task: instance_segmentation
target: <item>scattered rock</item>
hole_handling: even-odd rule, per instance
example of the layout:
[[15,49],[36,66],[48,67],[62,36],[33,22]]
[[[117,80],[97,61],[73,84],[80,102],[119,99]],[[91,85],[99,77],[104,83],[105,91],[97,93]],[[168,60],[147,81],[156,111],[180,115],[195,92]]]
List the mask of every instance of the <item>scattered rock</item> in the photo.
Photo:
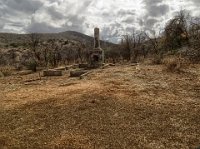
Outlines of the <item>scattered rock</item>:
[[40,78],[35,78],[33,79],[23,81],[25,82],[25,83],[37,81],[42,79]]
[[68,66],[65,67],[66,70],[70,70],[72,67],[72,65]]
[[70,68],[75,69],[79,68],[79,64],[74,64],[76,65],[72,65],[72,67]]
[[85,70],[73,70],[75,71],[70,71],[70,77],[79,77],[84,74],[88,72]]
[[21,71],[17,73],[17,74],[21,76],[22,75],[28,75],[33,73],[33,71],[29,70],[23,70],[25,71]]
[[85,73],[80,76],[80,79],[84,79],[84,77],[86,77],[89,73],[90,75],[91,71],[89,71]]
[[43,75],[46,76],[62,76],[62,71],[58,70],[45,70],[44,72],[43,70]]
[[66,70],[66,67],[59,67],[57,68],[53,69],[55,70],[62,71]]
[[88,66],[88,64],[82,63],[83,64],[79,64],[79,68],[87,68]]

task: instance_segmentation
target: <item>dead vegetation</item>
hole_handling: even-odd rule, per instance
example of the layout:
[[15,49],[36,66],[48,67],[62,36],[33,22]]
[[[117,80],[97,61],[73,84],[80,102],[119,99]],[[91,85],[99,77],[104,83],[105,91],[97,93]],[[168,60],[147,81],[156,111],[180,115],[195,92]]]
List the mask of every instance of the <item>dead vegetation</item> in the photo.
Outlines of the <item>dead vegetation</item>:
[[12,75],[13,70],[14,70],[12,66],[0,66],[0,77],[4,77]]
[[135,66],[125,65],[120,66],[108,67],[105,69],[98,69],[89,74],[85,79],[81,80],[69,77],[69,71],[60,77],[44,77],[40,80],[36,80],[27,86],[24,82],[34,78],[38,78],[38,74],[32,74],[18,77],[11,76],[0,80],[0,100],[0,145],[9,148],[69,148],[79,149],[78,148],[88,149],[95,148],[150,148],[154,149],[159,148],[181,148],[185,149],[190,148],[195,148],[199,146],[200,123],[199,125],[200,114],[200,65],[192,65],[192,67],[185,69],[185,73],[174,73],[163,71],[164,65],[139,65]]

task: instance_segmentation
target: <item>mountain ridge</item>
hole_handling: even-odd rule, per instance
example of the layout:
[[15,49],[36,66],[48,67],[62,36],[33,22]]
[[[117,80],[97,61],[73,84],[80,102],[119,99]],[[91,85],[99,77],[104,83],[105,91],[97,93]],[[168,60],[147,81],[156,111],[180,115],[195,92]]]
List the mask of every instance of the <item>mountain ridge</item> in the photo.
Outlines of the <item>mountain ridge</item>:
[[[87,45],[93,45],[93,37],[84,34],[79,32],[73,31],[63,31],[65,32],[53,33],[35,33],[38,34],[40,39],[43,40],[55,39],[58,40],[62,39],[67,40],[72,40],[82,42],[86,44]],[[26,42],[28,42],[28,39],[31,33],[30,34],[26,33],[25,34],[9,33],[0,33],[0,47],[8,47],[13,44],[25,45]],[[101,40],[101,43],[102,47],[108,46],[112,46],[117,44]]]

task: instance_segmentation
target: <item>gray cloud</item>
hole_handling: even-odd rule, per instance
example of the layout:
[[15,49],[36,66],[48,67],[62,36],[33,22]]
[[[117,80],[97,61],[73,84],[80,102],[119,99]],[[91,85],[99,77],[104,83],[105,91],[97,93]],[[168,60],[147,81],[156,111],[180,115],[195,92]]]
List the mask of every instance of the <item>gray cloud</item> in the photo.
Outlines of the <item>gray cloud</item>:
[[163,4],[164,1],[162,0],[151,0],[149,1],[145,0],[142,2],[144,2],[147,13],[148,16],[153,17],[159,17],[166,14],[168,11],[169,13],[169,6],[167,4]]
[[17,11],[21,12],[30,13],[28,14],[32,13],[38,9],[39,9],[40,6],[41,8],[43,3],[41,1],[33,0],[3,0],[3,4],[6,5],[7,9],[9,9],[9,11]]
[[131,15],[135,15],[135,10],[127,10],[121,9],[118,11],[118,15],[121,16]]
[[0,30],[4,27],[4,23],[2,22],[0,22]]
[[48,7],[46,10],[49,15],[50,15],[52,19],[58,20],[65,19],[65,17],[63,13],[59,12],[53,7],[51,6],[52,7]]
[[146,25],[150,28],[151,28],[159,21],[156,19],[149,19],[146,21]]
[[198,0],[192,0],[195,5],[200,5],[200,1]]
[[[136,0],[132,1],[128,0],[119,1],[115,0],[82,0],[84,1],[76,0],[0,0],[0,32],[14,32],[18,33],[33,32],[59,32],[69,30],[73,30],[81,32],[89,35],[93,35],[93,28],[97,26],[101,28],[101,32],[102,38],[112,40],[126,33],[130,32],[130,33],[134,30],[148,30],[152,32],[165,24],[176,12],[180,10],[180,3],[169,0]],[[199,14],[200,0],[193,0],[189,1],[183,0],[183,5],[188,6],[187,9],[192,11],[195,14]]]
[[161,5],[157,5],[159,6],[154,5],[148,8],[150,9],[146,9],[148,10],[148,15],[152,16],[153,17],[159,17],[166,14],[169,10],[169,6],[165,4]]

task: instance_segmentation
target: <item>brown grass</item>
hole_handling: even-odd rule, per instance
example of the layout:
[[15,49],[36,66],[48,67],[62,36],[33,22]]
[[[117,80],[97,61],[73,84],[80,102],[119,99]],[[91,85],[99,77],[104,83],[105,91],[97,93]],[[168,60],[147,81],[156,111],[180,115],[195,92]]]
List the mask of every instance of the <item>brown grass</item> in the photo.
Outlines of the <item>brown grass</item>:
[[[136,148],[162,149],[167,148],[174,149],[178,148],[185,149],[198,147],[200,142],[200,126],[199,122],[200,116],[200,65],[195,65],[182,74],[174,73],[167,73],[161,70],[166,66],[146,66],[142,65],[136,66],[125,66],[118,66],[105,69],[99,69],[94,71],[82,80],[69,78],[69,72],[63,76],[59,77],[43,77],[42,80],[37,80],[39,74],[33,74],[25,76],[11,76],[0,80],[0,144],[9,148],[45,148],[50,149],[58,148],[62,149],[66,148],[79,149],[99,149],[103,148],[116,149],[125,148],[129,149]],[[36,80],[27,85],[27,80]]]
[[2,75],[3,76],[8,76],[12,75],[13,69],[13,67],[9,66],[0,66],[0,72]]
[[184,58],[183,59],[180,55],[179,57],[175,56],[170,56],[172,57],[167,57],[163,60],[163,64],[166,66],[166,70],[170,72],[180,72],[184,70],[185,68],[186,70],[188,66],[189,68],[189,64],[190,65],[188,60]]

